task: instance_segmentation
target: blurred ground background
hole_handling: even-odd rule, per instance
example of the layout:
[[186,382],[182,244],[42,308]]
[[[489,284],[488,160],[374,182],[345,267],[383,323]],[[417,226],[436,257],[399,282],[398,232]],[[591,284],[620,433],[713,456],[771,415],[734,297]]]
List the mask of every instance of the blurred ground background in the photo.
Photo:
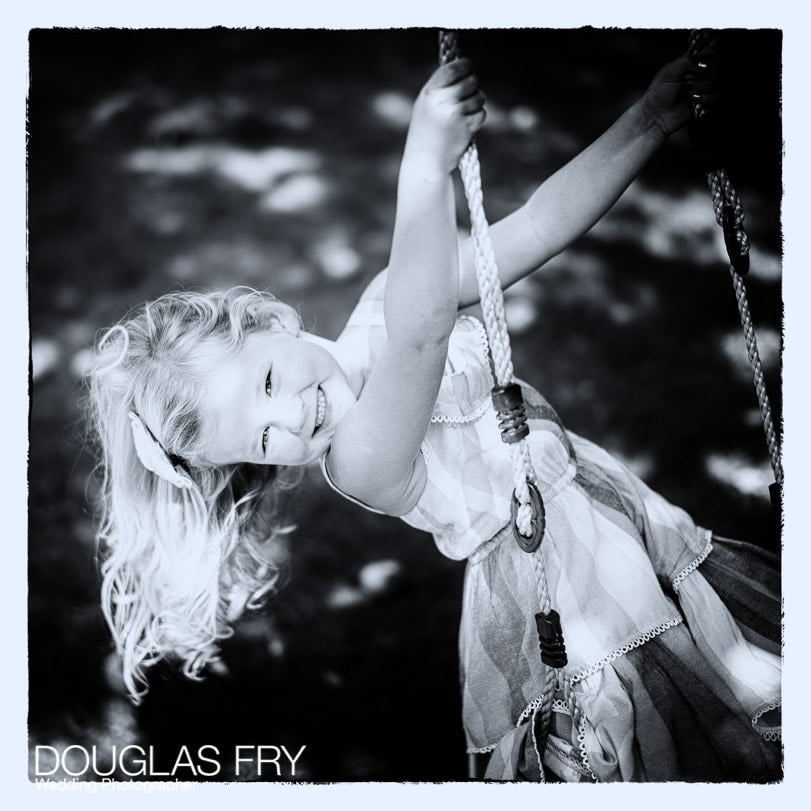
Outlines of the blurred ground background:
[[[442,559],[427,535],[359,510],[329,491],[313,469],[289,503],[299,528],[289,541],[290,582],[266,610],[245,620],[225,647],[226,672],[192,684],[163,667],[154,670],[150,694],[138,709],[124,698],[100,611],[89,476],[94,462],[84,447],[81,409],[82,377],[96,330],[119,319],[130,306],[178,286],[203,288],[245,284],[268,289],[301,309],[306,327],[333,339],[364,285],[386,263],[394,211],[395,182],[411,101],[436,62],[435,31],[211,31],[39,30],[30,34],[29,303],[32,358],[29,486],[29,728],[31,745],[155,746],[156,768],[171,768],[179,746],[285,744],[292,752],[307,744],[296,774],[306,780],[456,780],[466,776],[455,650],[463,565]],[[516,370],[543,391],[570,428],[601,443],[706,527],[774,549],[767,489],[771,476],[720,237],[706,190],[684,132],[665,146],[607,218],[546,268],[507,294]],[[487,214],[494,221],[520,203],[539,181],[599,134],[642,91],[658,67],[684,50],[686,31],[583,30],[466,31],[461,47],[474,60],[488,99],[488,123],[479,140]],[[773,31],[729,31],[724,40],[730,74],[728,167],[744,203],[753,247],[749,292],[773,407],[780,415],[780,35]]]

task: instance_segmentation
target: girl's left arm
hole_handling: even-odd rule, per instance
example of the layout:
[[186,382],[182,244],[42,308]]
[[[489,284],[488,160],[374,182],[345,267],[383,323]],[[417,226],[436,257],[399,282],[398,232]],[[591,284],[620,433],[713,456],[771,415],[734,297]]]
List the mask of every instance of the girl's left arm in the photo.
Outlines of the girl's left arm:
[[[539,186],[523,206],[491,227],[491,237],[503,288],[528,275],[589,230],[612,206],[667,137],[687,122],[690,114],[686,86],[702,88],[690,73],[690,63],[686,55],[663,67],[656,75],[644,96],[624,113],[603,135]],[[460,245],[460,307],[479,300],[471,240],[467,239]]]

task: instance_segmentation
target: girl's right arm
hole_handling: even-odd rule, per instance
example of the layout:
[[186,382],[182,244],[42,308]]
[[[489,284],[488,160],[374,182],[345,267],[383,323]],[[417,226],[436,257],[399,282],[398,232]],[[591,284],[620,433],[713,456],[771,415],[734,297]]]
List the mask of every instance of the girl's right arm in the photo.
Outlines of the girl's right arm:
[[384,297],[386,341],[356,406],[343,418],[333,440],[329,458],[330,474],[340,489],[368,505],[388,513],[401,514],[412,508],[424,488],[425,470],[419,452],[437,396],[447,354],[448,341],[455,322],[459,301],[459,271],[454,198],[451,174],[473,135],[484,121],[483,100],[468,60],[459,60],[439,68],[423,88],[415,103],[398,180],[396,217]]

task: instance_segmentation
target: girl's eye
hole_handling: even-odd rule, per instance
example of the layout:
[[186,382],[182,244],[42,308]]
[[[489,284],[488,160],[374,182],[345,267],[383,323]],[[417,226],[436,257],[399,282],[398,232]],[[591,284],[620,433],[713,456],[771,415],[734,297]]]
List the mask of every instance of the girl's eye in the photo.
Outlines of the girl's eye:
[[[268,442],[269,428],[267,427],[263,430],[261,443],[263,456],[266,452]],[[271,380],[272,370],[269,370],[266,378],[265,385],[266,395],[271,396],[272,394],[272,382]]]

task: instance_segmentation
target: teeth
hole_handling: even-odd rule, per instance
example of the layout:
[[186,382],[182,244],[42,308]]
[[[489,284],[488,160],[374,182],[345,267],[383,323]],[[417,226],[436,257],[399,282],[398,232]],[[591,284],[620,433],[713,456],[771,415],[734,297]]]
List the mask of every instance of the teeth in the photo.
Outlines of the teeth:
[[326,411],[326,403],[324,395],[319,386],[317,393],[317,410],[315,420],[315,429],[317,430],[323,423]]

